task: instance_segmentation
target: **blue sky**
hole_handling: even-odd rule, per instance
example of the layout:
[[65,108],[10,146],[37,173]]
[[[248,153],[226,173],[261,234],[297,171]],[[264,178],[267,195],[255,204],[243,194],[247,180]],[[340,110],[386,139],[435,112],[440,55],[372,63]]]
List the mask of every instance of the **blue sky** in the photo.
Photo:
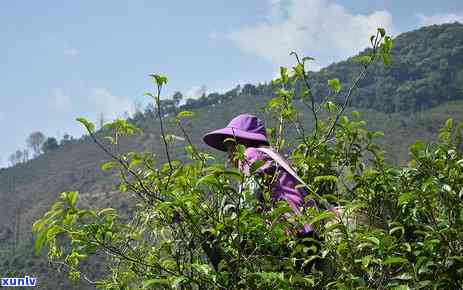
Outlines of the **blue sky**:
[[166,98],[178,89],[189,97],[197,96],[204,84],[208,92],[217,91],[223,92],[241,83],[267,81],[275,76],[280,65],[290,65],[289,51],[294,50],[317,59],[312,69],[318,69],[334,61],[339,61],[367,46],[369,35],[380,25],[394,35],[429,24],[458,21],[463,22],[463,1],[456,0],[426,1],[371,0],[329,1],[322,0],[202,1],[143,1],[139,0],[93,1],[30,1],[16,0],[0,2],[0,128],[3,137],[0,143],[0,167],[8,165],[8,156],[17,149],[25,148],[25,140],[31,132],[39,130],[50,136],[61,138],[65,132],[78,137],[84,132],[74,119],[80,115],[95,120],[101,112],[109,119],[134,111],[134,102],[146,104],[147,99],[142,94],[152,88],[147,74],[160,73],[169,76],[169,84],[165,91]]

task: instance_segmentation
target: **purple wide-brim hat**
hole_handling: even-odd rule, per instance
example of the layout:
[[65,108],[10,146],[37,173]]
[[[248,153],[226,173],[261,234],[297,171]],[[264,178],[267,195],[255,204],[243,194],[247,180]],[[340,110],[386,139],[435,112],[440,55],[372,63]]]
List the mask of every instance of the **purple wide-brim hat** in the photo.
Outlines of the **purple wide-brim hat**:
[[225,148],[224,140],[228,138],[235,138],[249,141],[262,144],[269,145],[266,135],[266,130],[263,121],[259,119],[255,116],[247,114],[241,114],[231,120],[229,124],[224,128],[213,131],[204,135],[203,140],[206,144],[216,149],[223,151],[227,151],[226,146]]

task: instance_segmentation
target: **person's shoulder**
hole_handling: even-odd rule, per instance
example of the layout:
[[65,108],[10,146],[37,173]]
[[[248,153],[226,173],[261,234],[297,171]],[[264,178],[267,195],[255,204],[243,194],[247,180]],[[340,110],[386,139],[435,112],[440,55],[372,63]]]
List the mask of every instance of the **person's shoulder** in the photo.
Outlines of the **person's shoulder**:
[[245,158],[246,160],[245,165],[245,169],[247,173],[249,170],[249,166],[251,166],[254,162],[258,161],[262,161],[265,163],[256,171],[259,172],[264,172],[270,169],[271,168],[273,168],[274,164],[273,159],[264,152],[255,147],[247,147],[245,151]]
[[259,160],[267,159],[267,155],[263,152],[258,149],[259,148],[253,147],[248,147],[247,149],[246,147],[245,153],[246,159]]

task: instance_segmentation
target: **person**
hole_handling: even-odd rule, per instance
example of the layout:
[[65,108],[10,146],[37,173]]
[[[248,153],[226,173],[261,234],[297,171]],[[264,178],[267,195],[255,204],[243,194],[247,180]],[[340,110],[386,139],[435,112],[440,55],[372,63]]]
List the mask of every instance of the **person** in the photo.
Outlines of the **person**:
[[[256,171],[256,175],[264,176],[273,176],[274,178],[263,179],[267,184],[254,184],[254,194],[259,200],[263,199],[261,195],[264,187],[268,186],[273,202],[282,200],[286,201],[295,215],[303,215],[303,210],[309,207],[317,207],[314,199],[304,203],[304,198],[308,193],[299,185],[302,181],[290,167],[287,161],[270,146],[267,136],[264,122],[255,116],[250,114],[241,114],[232,119],[226,127],[209,132],[203,136],[203,141],[211,147],[227,153],[228,159],[231,164],[246,175],[250,176],[250,168],[253,163],[260,160],[262,163],[261,167]],[[295,235],[297,239],[301,240],[307,237],[313,238],[317,235],[311,225],[305,224],[297,231]],[[237,143],[245,146],[244,158],[243,162],[238,161],[235,157]]]

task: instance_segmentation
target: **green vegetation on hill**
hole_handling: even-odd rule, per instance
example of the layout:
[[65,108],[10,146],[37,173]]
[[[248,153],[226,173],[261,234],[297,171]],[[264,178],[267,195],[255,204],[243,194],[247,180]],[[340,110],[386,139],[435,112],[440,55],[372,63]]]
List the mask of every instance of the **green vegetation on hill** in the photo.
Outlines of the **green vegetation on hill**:
[[[463,24],[455,23],[453,24],[435,25],[421,28],[415,31],[404,33],[394,39],[394,46],[392,50],[391,65],[386,67],[377,65],[361,83],[352,101],[352,105],[356,107],[367,108],[388,113],[405,111],[410,112],[423,110],[453,100],[463,100]],[[313,74],[317,90],[323,92],[323,86],[329,78],[338,77],[342,83],[348,83],[355,75],[355,57],[346,61],[331,65],[317,73]]]

